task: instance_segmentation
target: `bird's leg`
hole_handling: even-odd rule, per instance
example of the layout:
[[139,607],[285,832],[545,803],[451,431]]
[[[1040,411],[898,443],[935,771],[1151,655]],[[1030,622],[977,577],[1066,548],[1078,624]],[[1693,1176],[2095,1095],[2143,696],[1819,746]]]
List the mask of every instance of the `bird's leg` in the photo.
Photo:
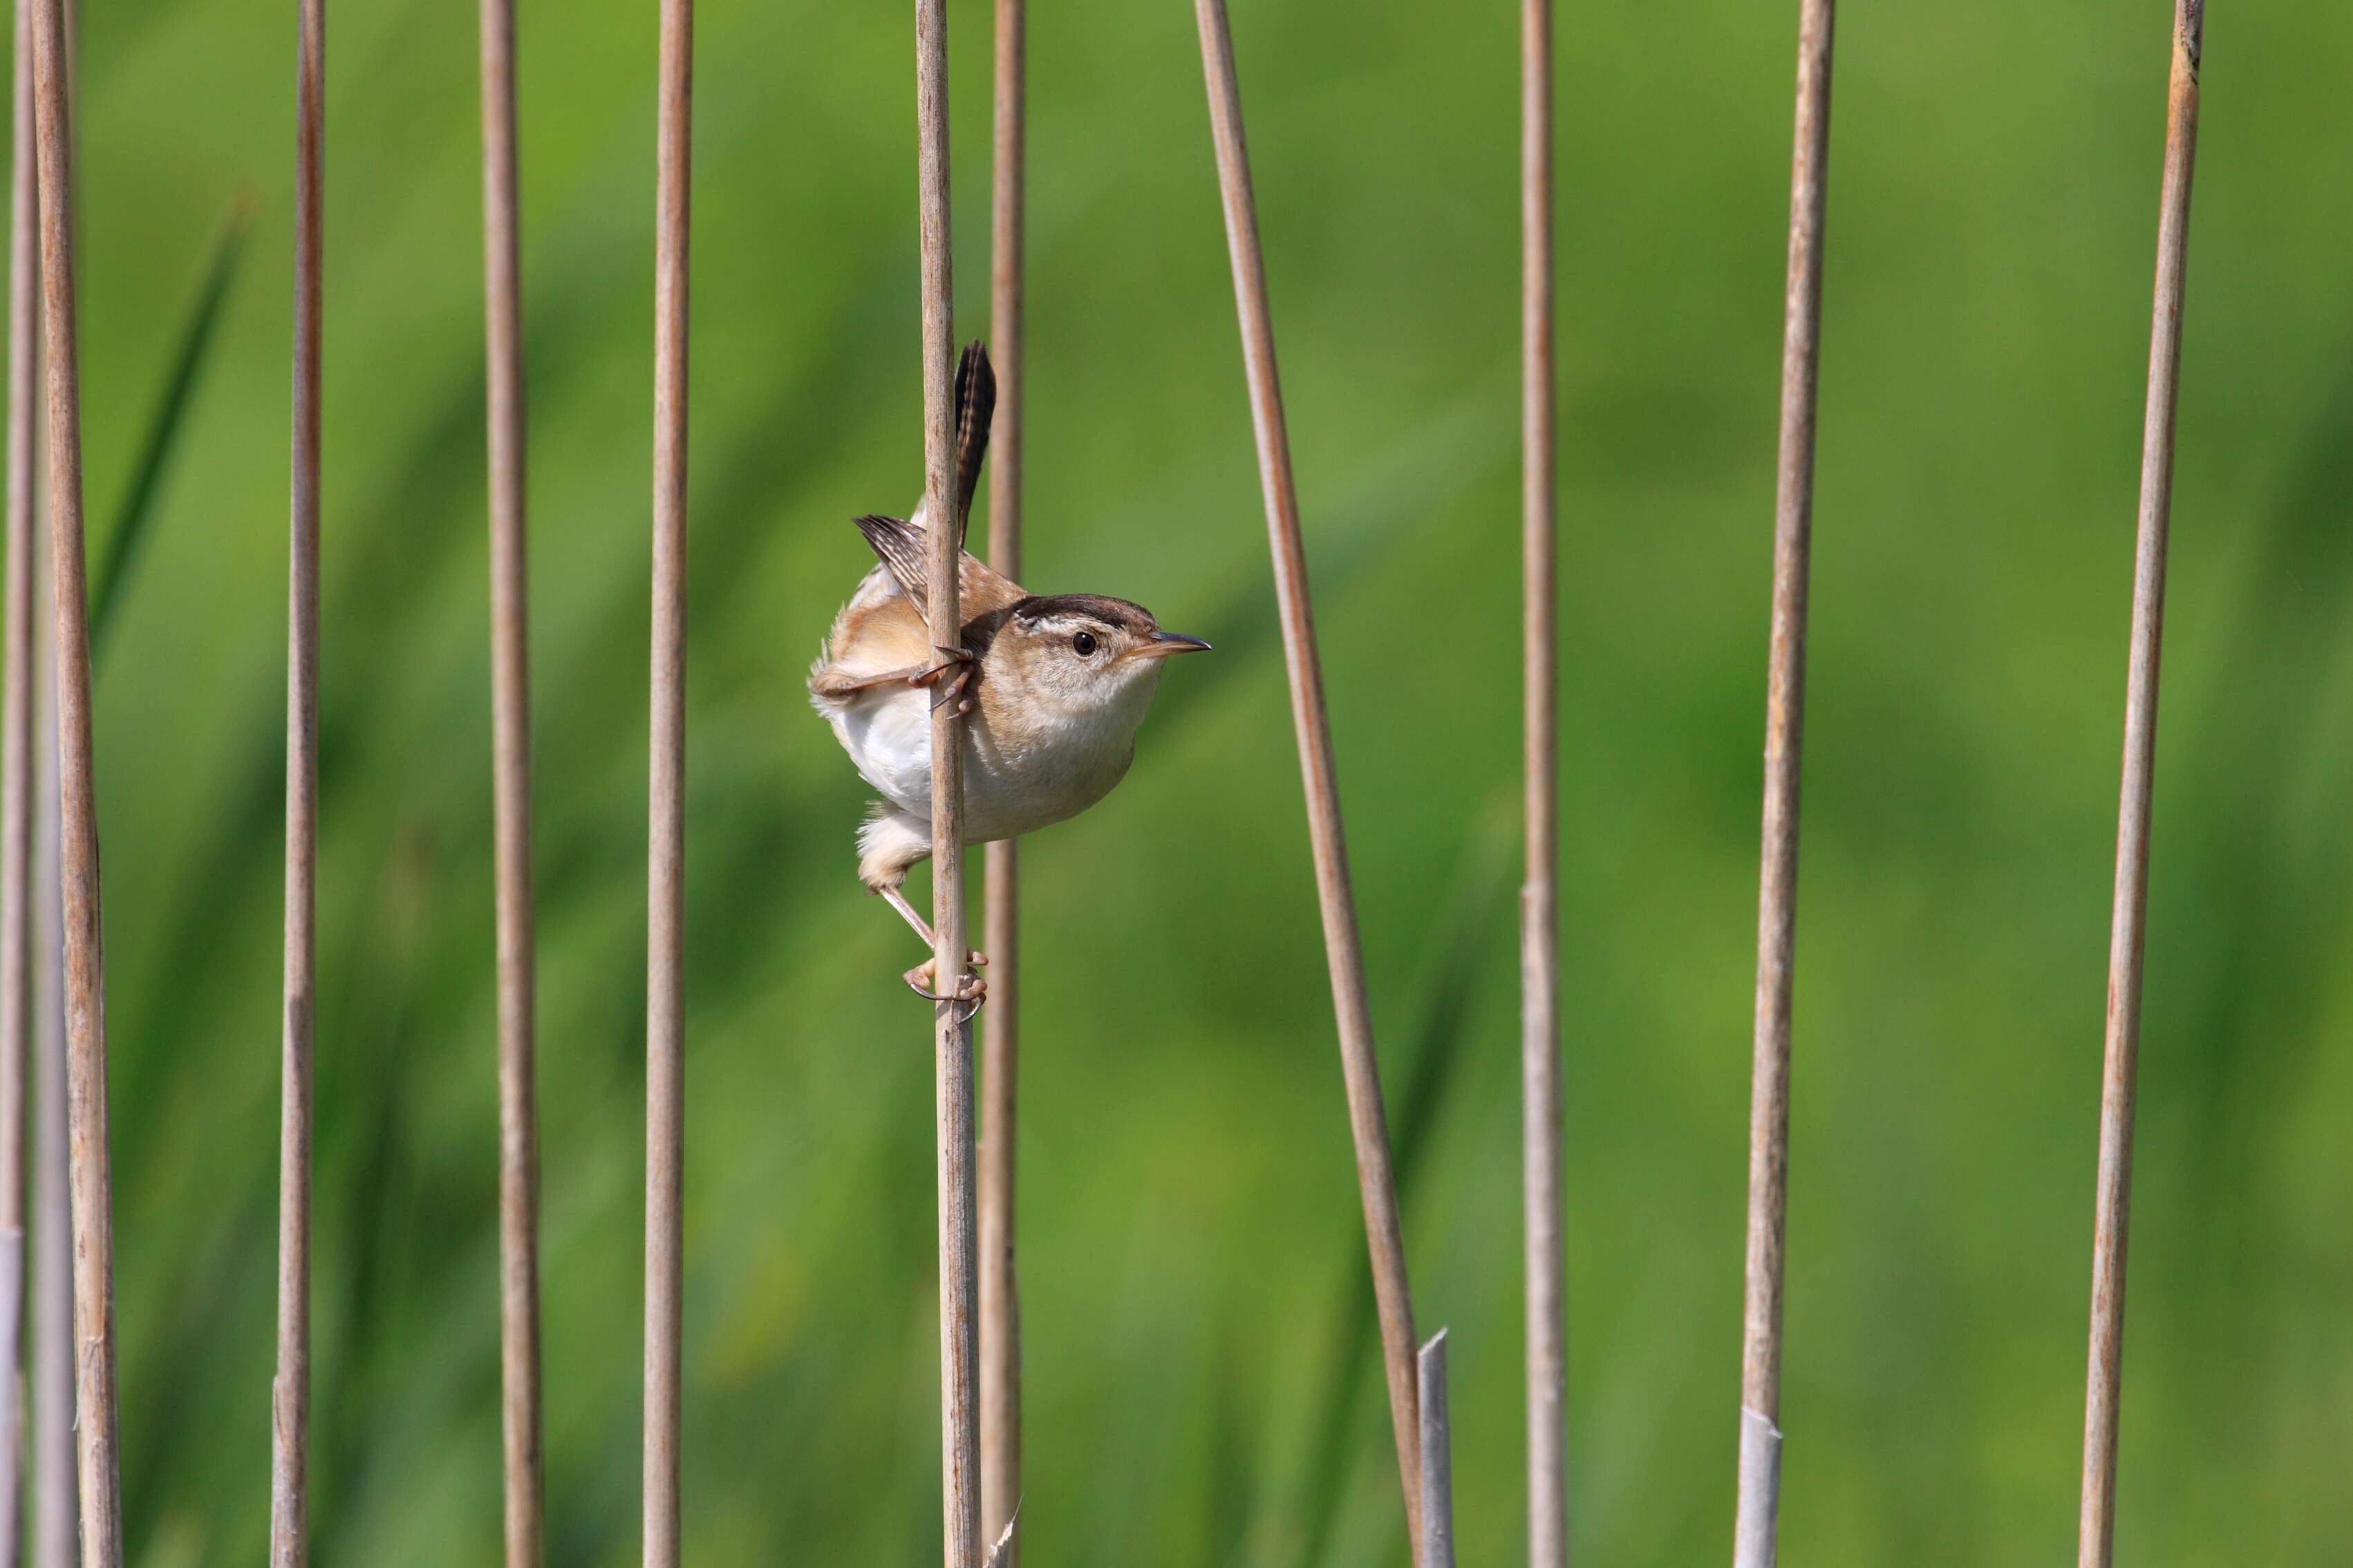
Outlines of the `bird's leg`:
[[966,675],[975,657],[967,649],[948,650],[944,648],[937,650],[947,657],[933,664],[912,664],[853,679],[828,674],[812,682],[812,689],[828,698],[843,698],[862,690],[900,684],[921,687],[937,684],[945,672],[956,669],[960,679]]
[[[899,888],[894,886],[877,889],[882,898],[895,909],[928,947],[936,948],[936,937],[933,928],[907,900]],[[988,961],[978,950],[971,950],[967,956],[968,963],[976,966],[986,966]]]
[[[961,974],[954,991],[944,994],[936,990],[935,960],[929,959],[904,973],[902,979],[915,994],[930,1001],[956,1001],[970,1005],[959,1022],[969,1022],[986,998],[986,982],[970,969]],[[876,889],[910,925],[927,945],[936,949],[936,937],[933,927],[919,915],[896,885]],[[975,967],[985,966],[988,960],[976,949],[967,952],[967,962]]]

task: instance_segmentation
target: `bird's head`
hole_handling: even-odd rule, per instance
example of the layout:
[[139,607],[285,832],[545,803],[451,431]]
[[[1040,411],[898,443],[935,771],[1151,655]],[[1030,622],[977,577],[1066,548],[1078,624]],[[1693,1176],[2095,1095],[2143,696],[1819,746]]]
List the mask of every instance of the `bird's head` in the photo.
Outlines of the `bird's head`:
[[1139,722],[1166,657],[1209,648],[1201,639],[1161,630],[1151,613],[1131,602],[1093,594],[1026,597],[998,615],[984,654],[984,681],[1002,699],[1024,704],[1037,721],[1101,721],[1120,715]]

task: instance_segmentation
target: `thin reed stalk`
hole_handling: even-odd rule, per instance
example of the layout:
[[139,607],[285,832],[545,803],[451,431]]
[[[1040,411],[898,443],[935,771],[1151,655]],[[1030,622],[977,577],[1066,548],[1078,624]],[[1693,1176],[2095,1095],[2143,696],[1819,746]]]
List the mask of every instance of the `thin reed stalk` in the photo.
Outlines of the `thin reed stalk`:
[[[969,1019],[953,995],[967,969],[963,835],[965,722],[957,701],[943,701],[932,709],[934,980],[942,1000],[934,1004],[935,1109],[937,1149],[944,1551],[946,1568],[969,1568],[982,1561],[976,1302],[978,1285],[973,1068]],[[952,395],[952,257],[950,240],[948,96],[945,0],[917,0],[916,30],[925,511],[929,523],[927,584],[933,643],[944,649],[962,647]]]
[[1419,1568],[1423,1551],[1415,1333],[1408,1273],[1324,696],[1230,31],[1225,0],[1195,0],[1260,468],[1338,1037],[1377,1308],[1408,1533]]
[[647,1568],[677,1568],[681,1559],[684,1073],[682,994],[688,450],[689,259],[693,0],[661,0],[659,30],[650,678],[643,1492],[643,1561]]
[[1769,1568],[1775,1557],[1781,1436],[1778,1426],[1791,1020],[1806,637],[1834,0],[1802,0],[1798,65],[1778,478],[1755,1008],[1741,1426],[1735,1552],[1736,1568]]
[[1421,1482],[1421,1512],[1425,1529],[1424,1561],[1428,1568],[1453,1568],[1456,1562],[1451,1471],[1451,1436],[1446,1347],[1448,1331],[1442,1328],[1419,1351],[1417,1361]]
[[21,0],[16,9],[9,317],[5,698],[0,698],[0,1368],[8,1377],[0,1397],[0,1564],[18,1560],[22,1514],[23,1397],[16,1377],[26,1308],[25,1137],[30,1000],[34,731],[37,386],[39,367],[37,176],[33,123],[33,75],[27,7]]
[[274,1568],[299,1568],[307,1559],[311,1274],[317,784],[320,424],[322,217],[323,0],[299,0],[291,481],[288,657],[278,1358],[273,1396],[271,1561]]
[[2203,0],[2176,0],[2139,500],[2106,1012],[2079,1533],[2079,1568],[2106,1568],[2112,1559],[2127,1243],[2159,668],[2189,211],[2198,129]]
[[[59,806],[52,619],[44,613],[35,629],[34,904],[31,924],[33,1205],[31,1290],[32,1354],[27,1380],[33,1409],[30,1468],[34,1568],[74,1568],[79,1538],[76,1460],[68,1062],[63,1010]],[[36,611],[48,605],[48,569],[36,559]]]
[[34,29],[47,405],[60,792],[60,868],[68,1049],[79,1463],[83,1568],[121,1568],[122,1558],[115,1350],[100,900],[91,724],[71,195],[73,180],[63,0],[37,0]]
[[[75,1446],[72,1265],[67,1043],[64,1026],[58,753],[54,650],[55,630],[47,560],[37,547],[34,563],[34,870],[31,939],[33,1201],[31,1299],[32,1352],[28,1383],[32,1404],[31,1479],[34,1568],[74,1568],[79,1540]],[[37,460],[33,530],[43,536]]]
[[15,1568],[20,1558],[24,1504],[24,1394],[19,1378],[26,1297],[25,1141],[28,1053],[33,752],[35,410],[38,338],[35,314],[38,211],[32,128],[32,68],[26,5],[20,0],[16,11],[9,287],[5,548],[5,686],[0,689],[0,1568]]
[[[994,1538],[1007,1531],[1018,1508],[1021,1492],[1020,1315],[1016,1247],[1018,1023],[1018,847],[1006,838],[986,847],[984,945],[991,959],[992,998],[982,1021],[982,1129],[978,1188],[981,1500],[983,1534]],[[996,0],[992,218],[991,338],[998,387],[989,500],[989,558],[996,569],[1018,582],[1021,569],[1021,523],[1026,108],[1026,0]],[[1018,1546],[1008,1538],[1001,1559],[1007,1568],[1018,1563]]]
[[544,1556],[538,1261],[538,1170],[535,1104],[535,969],[532,860],[524,367],[522,348],[512,0],[481,0],[479,13],[482,135],[483,224],[499,1048],[501,1367],[505,1542],[508,1568],[536,1568]]
[[1567,1558],[1564,1280],[1557,907],[1557,705],[1552,49],[1551,0],[1524,0],[1522,16],[1524,826],[1525,873],[1522,894],[1522,1067],[1525,1420],[1529,1568],[1565,1568]]
[[[32,585],[28,616],[32,680],[32,903],[29,937],[32,1073],[31,1354],[26,1384],[31,1398],[29,1489],[34,1568],[72,1568],[79,1545],[75,1442],[67,1052],[63,1012],[58,751],[49,567],[37,544],[31,553]],[[39,282],[38,184],[32,38],[34,0],[18,0],[11,270],[11,337],[29,356],[20,373],[12,358],[11,470],[26,476],[28,540],[41,536],[38,385],[42,361]],[[22,432],[15,425],[14,406],[25,409]]]

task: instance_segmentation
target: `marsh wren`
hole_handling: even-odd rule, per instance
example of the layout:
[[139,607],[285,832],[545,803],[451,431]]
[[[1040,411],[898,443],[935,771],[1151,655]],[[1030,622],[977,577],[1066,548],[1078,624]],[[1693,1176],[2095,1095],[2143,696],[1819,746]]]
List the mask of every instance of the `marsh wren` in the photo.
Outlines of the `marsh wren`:
[[[1035,595],[966,552],[959,556],[961,633],[956,647],[935,647],[928,625],[927,521],[921,503],[910,521],[869,514],[855,523],[879,560],[839,614],[808,676],[811,699],[863,777],[881,795],[858,835],[860,879],[886,900],[929,946],[934,932],[902,892],[908,870],[931,855],[932,707],[953,700],[970,717],[964,731],[965,840],[968,845],[1018,837],[1071,817],[1099,801],[1125,775],[1166,657],[1209,648],[1202,639],[1163,631],[1148,610],[1126,600],[1089,594]],[[987,447],[997,387],[985,349],[978,342],[965,349],[955,376],[955,525],[961,540]],[[927,999],[981,1003],[986,983],[969,971],[943,996],[930,959],[902,977]]]

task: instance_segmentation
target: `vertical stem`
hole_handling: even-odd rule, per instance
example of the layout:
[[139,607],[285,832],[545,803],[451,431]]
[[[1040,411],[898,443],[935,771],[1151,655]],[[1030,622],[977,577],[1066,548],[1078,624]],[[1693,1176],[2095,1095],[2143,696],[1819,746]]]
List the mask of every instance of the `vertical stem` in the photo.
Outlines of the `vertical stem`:
[[660,0],[649,756],[647,1193],[644,1378],[644,1562],[648,1568],[679,1568],[681,1546],[683,1058],[682,954],[684,821],[689,272],[692,0]]
[[1522,897],[1522,1028],[1526,1457],[1530,1568],[1565,1568],[1567,1558],[1564,1306],[1557,943],[1557,701],[1553,189],[1552,22],[1550,0],[1523,0],[1522,41],[1524,769],[1525,873]]
[[1767,1568],[1774,1562],[1781,1438],[1778,1424],[1791,1019],[1807,606],[1815,438],[1821,265],[1833,22],[1833,0],[1802,0],[1798,68],[1778,459],[1755,1010],[1740,1458],[1735,1550],[1736,1568]]
[[[70,1239],[68,1065],[63,1007],[58,751],[53,616],[38,613],[51,605],[49,568],[37,549],[34,565],[34,903],[31,921],[34,1214],[32,1258],[33,1350],[30,1383],[33,1416],[34,1568],[73,1568],[79,1551],[79,1510],[75,1455],[74,1292]],[[44,534],[36,482],[34,531]]]
[[[982,1123],[986,1135],[979,1150],[979,1248],[980,1425],[983,1536],[995,1540],[1013,1517],[1021,1495],[1020,1313],[1016,1260],[1017,1116],[1018,1039],[1018,841],[1005,838],[986,847],[985,942],[994,973],[992,1003],[983,1019]],[[995,464],[990,481],[989,556],[997,570],[1018,582],[1020,572],[1025,199],[1026,0],[996,0],[991,328],[998,379]],[[1015,1568],[1018,1551],[1008,1542],[1001,1568]]]
[[10,226],[5,547],[5,676],[0,698],[0,1568],[14,1568],[20,1557],[23,1509],[24,1399],[18,1375],[26,1315],[26,1248],[25,1134],[28,1052],[33,726],[35,445],[38,333],[35,314],[38,211],[32,130],[32,67],[26,0],[18,0],[15,14],[14,128]]
[[1379,1320],[1402,1494],[1417,1564],[1422,1550],[1416,1350],[1411,1300],[1318,652],[1229,19],[1224,0],[1195,0],[1260,468],[1340,1050]]
[[79,1491],[84,1568],[121,1568],[121,1551],[106,1068],[98,847],[92,750],[73,250],[71,142],[61,0],[37,0],[34,26],[51,499],[61,812],[60,865],[69,1102]]
[[1422,1516],[1425,1531],[1424,1568],[1454,1568],[1455,1555],[1451,1471],[1451,1425],[1448,1397],[1447,1331],[1441,1328],[1419,1352],[1417,1360]]
[[483,196],[499,1047],[501,1344],[506,1558],[509,1568],[536,1568],[543,1557],[537,1234],[538,1184],[534,1076],[535,972],[532,870],[530,719],[527,649],[526,461],[524,383],[521,328],[512,0],[482,0],[480,8]]
[[271,1563],[274,1568],[299,1568],[307,1559],[307,1447],[309,1406],[315,910],[322,183],[323,0],[298,0],[299,36],[286,778],[286,823],[278,1355],[273,1403]]
[[2188,231],[2199,112],[2199,75],[2202,47],[2202,0],[2177,0],[2141,472],[2106,1012],[2079,1537],[2079,1568],[2107,1568],[2112,1557],[2132,1150],[2140,1016],[2154,756]]
[[[977,1408],[976,1163],[971,1035],[959,1003],[936,1002],[934,1026],[943,1441],[944,1548],[947,1568],[969,1568],[980,1562],[979,1444]],[[933,642],[944,648],[962,646],[951,377],[952,312],[945,0],[916,0],[925,517],[930,520],[928,586]],[[951,701],[932,710],[934,975],[939,994],[951,997],[966,968],[963,817],[964,719]]]

